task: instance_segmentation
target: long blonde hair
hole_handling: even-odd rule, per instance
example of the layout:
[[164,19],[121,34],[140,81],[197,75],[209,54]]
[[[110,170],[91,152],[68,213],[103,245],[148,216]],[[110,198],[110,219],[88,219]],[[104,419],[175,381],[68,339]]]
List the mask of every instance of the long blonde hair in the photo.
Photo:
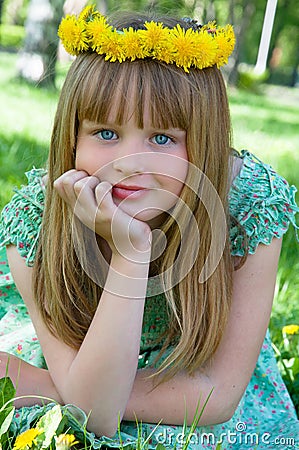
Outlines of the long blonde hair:
[[[87,53],[77,57],[70,69],[61,92],[54,124],[48,163],[48,173],[49,177],[43,221],[34,273],[34,292],[36,301],[43,319],[52,332],[71,347],[78,348],[83,341],[96,309],[102,293],[102,282],[95,282],[86,274],[74,244],[74,233],[80,241],[81,256],[92,260],[91,252],[97,253],[92,244],[91,232],[79,224],[74,228],[73,214],[53,188],[53,181],[66,171],[74,167],[77,136],[80,124],[87,119],[104,124],[117,96],[118,113],[116,119],[120,124],[126,120],[128,100],[135,92],[136,120],[139,127],[143,127],[144,107],[145,99],[150,98],[149,108],[153,126],[163,129],[174,127],[186,130],[189,161],[208,177],[219,197],[228,219],[227,199],[229,186],[230,162],[230,119],[226,91],[222,75],[216,67],[201,70],[193,69],[187,74],[179,68],[152,60],[137,60],[133,62],[114,63],[106,62],[103,57],[93,53]],[[175,342],[174,350],[161,366],[161,371],[169,378],[183,368],[191,374],[213,355],[221,339],[228,315],[232,292],[232,267],[228,243],[228,221],[222,221],[212,207],[209,214],[200,198],[187,186],[189,182],[201,189],[201,179],[189,179],[181,194],[182,201],[188,205],[196,221],[200,236],[200,248],[195,256],[193,238],[185,240],[181,259],[175,274],[166,269],[173,267],[181,246],[181,232],[190,233],[189,219],[179,207],[177,212],[182,230],[170,215],[163,227],[167,237],[167,246],[162,256],[155,265],[155,271],[161,273],[162,283],[169,308],[169,328],[162,347],[162,352],[171,344]],[[212,238],[211,221],[218,221],[219,234],[225,233],[226,245],[215,271],[203,283],[198,280],[209,252]],[[139,28],[147,18],[137,16],[133,19],[118,19],[117,25],[121,28],[137,23]],[[180,278],[191,255],[194,259],[194,264],[187,274]],[[165,25],[172,26],[179,22],[163,18]],[[176,277],[183,279],[178,283],[174,282]],[[101,279],[106,278],[104,268]]]

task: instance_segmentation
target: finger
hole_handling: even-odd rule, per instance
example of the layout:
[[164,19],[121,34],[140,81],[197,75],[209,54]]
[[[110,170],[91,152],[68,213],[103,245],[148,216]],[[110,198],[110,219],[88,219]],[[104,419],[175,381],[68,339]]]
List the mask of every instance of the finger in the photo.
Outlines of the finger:
[[80,174],[85,177],[89,175],[84,171],[79,171],[75,169],[71,169],[61,174],[54,182],[53,184],[56,188],[56,186],[60,186],[66,179],[70,179],[69,180],[74,176],[80,176]]
[[97,204],[98,208],[102,210],[106,209],[111,211],[115,209],[115,205],[112,198],[112,186],[109,182],[105,181],[100,183],[96,186],[95,193],[95,197]]
[[84,171],[78,171],[75,169],[71,169],[63,174],[56,180],[54,182],[54,188],[63,199],[65,201],[72,206],[75,204],[77,197],[74,190],[74,184],[83,178],[85,178],[89,175]]
[[79,180],[75,183],[73,187],[76,198],[76,204],[78,208],[80,206],[87,210],[92,210],[94,213],[97,208],[97,204],[95,196],[95,190],[100,182],[98,178],[94,176],[89,176]]

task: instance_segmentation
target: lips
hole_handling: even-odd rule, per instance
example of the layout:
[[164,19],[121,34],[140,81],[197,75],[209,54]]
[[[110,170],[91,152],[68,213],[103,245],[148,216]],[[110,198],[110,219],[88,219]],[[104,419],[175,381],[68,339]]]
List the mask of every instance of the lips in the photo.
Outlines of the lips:
[[112,195],[117,198],[121,199],[125,199],[129,197],[132,198],[138,198],[144,194],[147,190],[147,188],[139,186],[129,185],[122,185],[118,184],[113,186],[112,191]]

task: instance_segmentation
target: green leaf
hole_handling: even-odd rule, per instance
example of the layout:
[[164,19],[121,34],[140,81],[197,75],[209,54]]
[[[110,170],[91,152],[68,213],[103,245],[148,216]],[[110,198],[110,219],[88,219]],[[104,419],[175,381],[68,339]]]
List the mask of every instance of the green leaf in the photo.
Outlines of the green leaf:
[[45,436],[41,448],[45,449],[49,447],[59,425],[62,419],[62,414],[61,410],[60,405],[55,405],[54,407],[42,416],[38,422],[37,421],[36,427],[44,430]]
[[166,449],[164,445],[160,443],[158,443],[155,450],[166,450]]
[[2,436],[7,432],[12,420],[15,408],[14,408],[12,400],[14,399],[15,393],[16,391],[12,382],[9,377],[4,377],[0,379],[0,425],[1,423],[0,430],[0,445],[2,442]]
[[295,357],[294,360],[292,367],[292,370],[294,378],[299,374],[299,357]]
[[16,391],[14,386],[10,378],[8,377],[4,377],[0,379],[0,411],[1,411],[3,407],[8,401],[13,399],[15,395]]
[[2,423],[0,422],[1,423],[0,432],[0,438],[1,438],[3,434],[7,432],[11,423],[15,411],[15,407],[12,407],[10,411],[6,416]]

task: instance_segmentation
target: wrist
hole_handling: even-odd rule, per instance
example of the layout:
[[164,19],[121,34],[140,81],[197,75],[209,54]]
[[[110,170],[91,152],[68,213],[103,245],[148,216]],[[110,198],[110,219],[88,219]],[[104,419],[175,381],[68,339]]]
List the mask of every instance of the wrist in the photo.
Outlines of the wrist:
[[147,250],[149,251],[140,252],[136,254],[132,253],[129,255],[124,255],[118,252],[112,253],[110,264],[110,269],[120,274],[139,278],[141,275],[148,274],[151,256],[151,249]]
[[118,297],[133,299],[139,299],[144,300],[146,293],[150,260],[150,252],[143,262],[136,262],[129,260],[121,255],[117,254],[112,254],[108,273],[104,289],[105,291]]

